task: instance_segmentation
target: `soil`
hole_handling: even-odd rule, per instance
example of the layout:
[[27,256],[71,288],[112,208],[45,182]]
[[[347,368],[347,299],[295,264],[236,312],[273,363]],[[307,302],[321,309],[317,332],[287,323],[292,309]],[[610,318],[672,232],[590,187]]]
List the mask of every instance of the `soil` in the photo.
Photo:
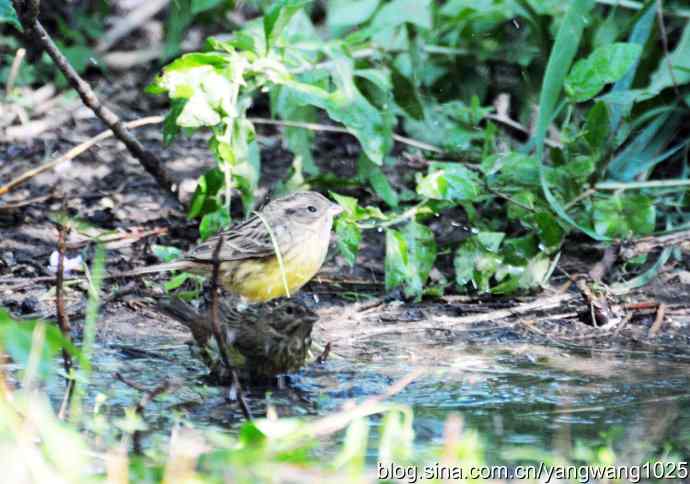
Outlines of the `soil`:
[[[583,241],[574,241],[566,249],[549,287],[540,293],[511,298],[453,294],[452,287],[446,296],[417,302],[403,301],[398,293],[386,294],[383,282],[383,233],[368,231],[354,269],[332,251],[320,274],[301,292],[322,318],[315,329],[315,340],[322,345],[331,341],[334,357],[370,362],[392,352],[404,357],[419,351],[420,345],[429,348],[456,345],[539,343],[585,352],[652,353],[669,358],[690,360],[690,323],[687,260],[668,264],[651,284],[626,296],[612,299],[609,305],[621,314],[608,327],[593,327],[580,313],[589,306],[574,287],[561,291],[570,274],[586,273],[602,254]],[[56,248],[57,230],[53,220],[64,209],[80,225],[68,235],[68,244],[83,243],[81,248],[68,251],[68,258],[80,255],[90,261],[94,250],[93,237],[116,234],[121,238],[106,244],[108,272],[120,272],[158,262],[151,250],[153,243],[187,249],[199,238],[196,224],[186,218],[183,203],[189,200],[199,174],[213,165],[203,133],[180,138],[169,146],[163,146],[160,125],[151,125],[136,129],[136,137],[156,154],[179,183],[182,203],[165,194],[118,140],[106,140],[73,160],[35,177],[2,197],[0,208],[0,305],[20,317],[55,318],[55,294],[49,258]],[[153,282],[166,281],[166,274],[125,281],[105,280],[102,293],[104,303],[98,323],[98,343],[105,346],[148,347],[157,340],[184,342],[190,339],[186,329],[152,310],[140,291]],[[0,184],[5,184],[19,174],[53,158],[106,129],[89,111],[72,102],[57,102],[24,130],[28,133],[38,120],[49,124],[38,134],[0,141]],[[161,113],[160,101],[142,94],[151,74],[141,71],[97,83],[99,95],[126,120]],[[346,135],[317,133],[314,154],[323,172],[353,177],[359,147],[354,139]],[[278,128],[261,126],[257,128],[262,148],[262,176],[258,199],[266,197],[291,168],[291,154],[282,147]],[[67,285],[67,310],[78,335],[88,291],[84,281]],[[447,212],[432,225],[440,240],[457,240],[463,237],[461,211]],[[338,191],[359,197],[363,203],[377,203],[373,195],[365,189],[342,189]],[[665,318],[659,329],[651,332],[658,302],[666,305]],[[452,280],[451,257],[441,257],[437,269]],[[395,185],[402,187],[408,180],[395,173],[412,172],[413,166],[406,170],[388,170]],[[616,268],[605,281],[611,283],[632,277]],[[541,308],[540,302],[564,294],[562,302]],[[650,302],[648,307],[625,308],[626,303]],[[520,312],[520,306],[536,302],[532,310]],[[434,351],[421,353],[433,359]],[[253,115],[267,115],[259,108]],[[400,156],[400,163],[410,163]]]

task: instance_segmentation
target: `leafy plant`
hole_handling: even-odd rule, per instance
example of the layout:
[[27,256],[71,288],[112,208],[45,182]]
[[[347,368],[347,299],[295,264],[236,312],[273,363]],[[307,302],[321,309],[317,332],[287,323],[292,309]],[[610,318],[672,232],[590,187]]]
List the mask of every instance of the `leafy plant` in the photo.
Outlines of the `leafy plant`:
[[[663,196],[652,185],[628,186],[624,182],[656,176],[658,167],[677,165],[688,142],[677,140],[677,129],[688,114],[669,100],[668,92],[690,83],[686,67],[687,26],[669,56],[650,57],[655,2],[647,2],[636,15],[622,16],[589,0],[566,3],[509,0],[474,3],[457,0],[444,3],[372,0],[327,2],[324,33],[304,9],[308,2],[284,0],[266,6],[263,17],[250,21],[227,40],[209,39],[205,52],[186,54],[167,66],[149,91],[168,94],[172,103],[164,133],[168,141],[181,131],[209,129],[209,145],[219,165],[201,178],[188,215],[201,218],[202,239],[229,223],[232,193],[240,193],[246,213],[251,210],[261,161],[254,126],[247,113],[255,98],[268,91],[272,115],[286,120],[285,145],[296,155],[293,170],[283,189],[307,184],[333,187],[342,181],[320,172],[312,152],[313,134],[299,123],[315,123],[320,112],[341,125],[361,144],[356,180],[347,186],[367,185],[389,208],[362,207],[354,197],[335,197],[347,211],[335,224],[339,248],[348,264],[355,264],[364,229],[385,229],[387,289],[402,286],[407,297],[421,298],[439,252],[453,251],[456,289],[509,293],[545,285],[564,241],[575,230],[602,241],[652,234],[666,217],[666,227],[687,223],[687,211],[671,209],[687,180],[675,179]],[[502,134],[485,78],[496,64],[517,69],[511,79],[496,79],[496,87],[514,96],[510,109],[518,120],[527,120],[538,97],[540,110],[535,134],[525,141]],[[396,126],[405,130],[422,152],[441,158],[413,177],[390,177],[399,162],[390,156]],[[459,208],[474,234],[453,247],[440,247],[426,221]],[[548,64],[543,65],[541,52],[550,52]],[[613,186],[636,191],[615,193]]]

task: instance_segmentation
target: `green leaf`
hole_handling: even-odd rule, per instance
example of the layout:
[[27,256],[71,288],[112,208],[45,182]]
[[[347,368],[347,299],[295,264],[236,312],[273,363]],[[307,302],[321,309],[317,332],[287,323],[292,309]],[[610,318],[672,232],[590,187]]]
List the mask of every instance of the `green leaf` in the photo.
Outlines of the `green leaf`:
[[423,177],[418,177],[417,184],[417,193],[424,197],[439,200],[445,200],[454,202],[473,201],[480,195],[481,191],[477,175],[462,165],[457,163],[448,163],[432,162],[429,167],[429,174]]
[[332,0],[327,3],[327,16],[326,23],[331,30],[344,28],[361,25],[369,19],[376,10],[381,0]]
[[[639,45],[642,47],[647,43],[654,29],[655,22],[657,15],[656,2],[648,2],[639,17],[632,31],[629,36],[629,42]],[[630,96],[621,103],[611,105],[611,126],[614,131],[618,129],[622,117],[627,115],[633,104],[639,97],[639,95]],[[639,63],[639,59],[622,78],[615,83],[609,95],[615,95],[630,91]]]
[[[59,328],[55,325],[49,325],[42,321],[15,321],[5,309],[0,308],[0,348],[11,356],[14,361],[25,367],[29,361],[32,351],[39,351],[38,371],[42,377],[47,377],[53,369],[53,359],[59,350],[65,348],[72,356],[79,357],[79,352],[75,346],[63,336]],[[34,336],[34,331],[44,331],[44,340],[42,348],[33,348]]]
[[217,195],[224,185],[225,181],[225,177],[222,171],[217,168],[213,168],[200,177],[187,214],[188,218],[193,219],[211,212],[218,210],[220,206]]
[[164,287],[165,291],[169,292],[179,288],[181,286],[190,278],[196,277],[192,274],[187,272],[183,272],[172,277],[167,281],[165,282]]
[[544,211],[539,211],[535,216],[535,220],[538,230],[538,235],[546,248],[552,250],[559,248],[565,236],[565,232],[558,222],[558,221],[550,212]]
[[[503,259],[495,252],[499,248],[495,244],[503,239],[503,234],[493,233],[483,234],[481,233],[476,236],[472,237],[463,242],[456,251],[454,258],[455,279],[458,286],[463,287],[468,283],[472,283],[473,287],[481,293],[488,292],[490,288],[490,279],[496,272]],[[490,250],[480,241],[480,237],[488,245],[496,250]]]
[[386,30],[395,28],[405,23],[410,23],[424,29],[431,29],[432,23],[431,0],[393,0],[382,7],[372,21],[371,26],[374,31]]
[[191,0],[191,14],[194,15],[210,10],[227,3],[227,0]]
[[292,17],[302,8],[310,2],[310,0],[279,0],[273,4],[263,18],[264,30],[267,48],[270,48],[275,42]]
[[595,150],[605,151],[606,145],[610,132],[610,128],[609,111],[607,106],[603,101],[598,101],[590,110],[587,116],[585,126],[586,133],[585,137],[590,146]]
[[335,230],[337,238],[337,245],[340,253],[345,259],[350,266],[354,266],[355,261],[359,250],[359,246],[362,238],[360,227],[354,222],[346,218],[339,217],[335,223]]
[[431,229],[416,222],[409,222],[402,231],[391,229],[386,229],[385,283],[387,291],[402,285],[406,297],[414,297],[421,300],[424,285],[433,266],[437,252],[436,244]]
[[154,255],[158,258],[163,262],[170,262],[182,256],[182,252],[179,248],[171,246],[166,246],[155,244],[151,247]]
[[505,233],[501,232],[491,232],[483,231],[476,234],[477,241],[487,250],[491,252],[498,252],[499,247],[501,243],[505,237]]
[[397,207],[399,202],[398,195],[392,187],[388,179],[380,167],[375,164],[363,153],[358,158],[358,174],[360,174],[361,178],[368,181],[375,192],[385,203],[392,207]]
[[360,209],[356,198],[338,194],[333,192],[329,193],[344,210],[347,215],[351,218],[356,219],[359,213]]
[[393,93],[396,103],[414,119],[421,120],[424,118],[424,111],[417,88],[410,78],[405,76],[397,69],[391,65],[392,75]]
[[578,224],[565,210],[558,199],[552,193],[547,180],[547,168],[544,163],[544,143],[548,126],[552,121],[564,82],[568,70],[578,49],[586,22],[590,11],[594,5],[594,0],[573,0],[570,4],[566,15],[562,23],[551,51],[545,73],[540,96],[539,111],[535,141],[540,169],[540,182],[546,199],[551,207],[561,219],[597,240],[606,239],[595,231]]
[[656,211],[653,199],[639,194],[629,195],[617,194],[607,198],[594,201],[593,216],[595,231],[610,238],[630,238],[634,236],[648,235],[654,231],[656,220]]
[[0,0],[0,23],[8,23],[12,25],[20,31],[23,31],[23,29],[16,13],[12,4],[11,0]]
[[690,83],[690,22],[686,24],[680,40],[676,46],[675,50],[666,57],[660,59],[657,69],[652,75],[648,88],[649,94],[643,97],[643,99],[653,97],[665,89],[674,86],[681,86]]
[[171,102],[170,109],[166,115],[163,125],[163,139],[165,145],[169,145],[176,137],[180,131],[180,127],[177,123],[178,118],[184,109],[188,99],[173,99]]
[[163,55],[166,59],[172,57],[180,51],[180,47],[186,28],[189,26],[193,19],[191,0],[177,0],[172,2],[166,19],[165,26],[164,53]]
[[565,91],[574,102],[581,102],[589,100],[601,91],[605,85],[620,80],[638,61],[643,48],[639,45],[632,43],[614,43],[597,48],[590,56],[577,62],[571,70],[565,81]]
[[200,224],[199,229],[201,239],[205,240],[219,232],[220,230],[229,226],[231,221],[230,215],[224,206],[214,212],[208,213],[204,215]]
[[381,112],[370,103],[359,91],[354,82],[353,76],[352,61],[339,56],[334,62],[333,80],[339,88],[331,93],[319,87],[289,79],[281,80],[287,87],[292,90],[295,97],[300,102],[315,106],[325,110],[332,119],[343,124],[358,140],[367,155],[375,164],[379,165],[383,162],[383,158],[392,147],[392,131],[394,116],[389,111]]

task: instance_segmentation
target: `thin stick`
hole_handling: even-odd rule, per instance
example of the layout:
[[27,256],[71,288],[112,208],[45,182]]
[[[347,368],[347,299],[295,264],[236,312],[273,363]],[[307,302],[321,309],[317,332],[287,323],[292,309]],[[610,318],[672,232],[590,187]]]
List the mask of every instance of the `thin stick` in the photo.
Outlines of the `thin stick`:
[[[294,121],[252,117],[247,119],[252,123],[257,124],[274,125],[278,126],[293,127],[307,129],[314,131],[333,132],[348,134],[352,134],[347,128],[336,126],[313,123]],[[437,146],[433,145],[397,134],[393,134],[393,139],[398,142],[424,150],[442,154],[446,154],[445,150]]]
[[[24,173],[0,188],[0,196],[1,196],[34,177],[44,172],[52,169],[61,163],[75,158],[88,149],[99,142],[114,136],[113,131],[107,130],[100,133],[94,137],[74,147],[64,154],[46,163]],[[144,125],[161,123],[165,118],[161,116],[151,116],[124,123],[124,127],[129,128],[136,128]]]
[[213,265],[210,291],[211,289],[211,323],[214,336],[223,362],[225,366],[231,373],[233,385],[235,388],[240,408],[245,418],[249,421],[253,419],[251,411],[244,397],[237,373],[228,356],[225,341],[221,332],[219,317],[219,290],[218,283],[220,268],[220,263],[219,254],[224,240],[222,234],[219,238],[213,253],[212,261]]
[[[69,320],[65,310],[64,295],[64,270],[65,248],[65,239],[68,228],[61,222],[58,226],[58,242],[57,246],[58,252],[58,259],[56,277],[56,311],[59,326],[63,335],[67,340],[71,341],[71,330]],[[63,347],[62,353],[64,369],[67,375],[67,382],[69,382],[69,375],[73,365],[71,356],[67,350]]]
[[[143,393],[143,396],[135,408],[135,413],[143,418],[143,414],[146,406],[157,397],[162,394],[180,387],[182,385],[182,381],[176,381],[166,380],[160,385],[150,390],[140,385],[126,379],[119,373],[117,372],[113,374],[115,378],[126,385]],[[134,453],[141,455],[142,453],[141,436],[141,431],[135,430],[132,436]]]
[[95,49],[97,53],[102,53],[107,51],[120,40],[139,27],[165,7],[170,2],[167,0],[155,0],[140,3],[139,6],[130,12],[125,16],[117,20],[113,26],[100,39]]
[[144,147],[129,131],[115,113],[102,104],[90,86],[76,71],[59,49],[37,18],[40,4],[39,0],[30,0],[26,1],[14,0],[14,5],[25,29],[32,35],[36,41],[48,54],[73,88],[78,92],[84,104],[92,110],[114,133],[116,137],[122,141],[133,156],[138,159],[145,170],[156,179],[157,183],[163,188],[174,195],[176,186],[174,182],[168,175],[155,155]]
[[634,189],[657,188],[666,188],[685,187],[690,186],[690,180],[686,179],[669,179],[665,180],[654,180],[634,182],[602,182],[596,183],[594,188],[597,190],[606,191],[612,191]]
[[664,53],[664,57],[667,65],[670,77],[677,100],[682,104],[687,104],[680,91],[678,83],[674,72],[674,68],[672,64],[668,47],[668,37],[663,17],[663,5],[662,0],[656,0],[658,25]]
[[[523,133],[527,135],[531,135],[530,131],[520,123],[504,115],[495,114],[489,113],[485,118],[507,126]],[[544,143],[548,146],[552,148],[559,148],[559,149],[563,147],[562,143],[556,141],[549,138],[545,138]]]
[[657,309],[656,318],[649,331],[649,337],[656,337],[664,321],[667,307],[665,303],[660,303]]
[[5,90],[7,96],[9,96],[14,86],[14,83],[17,77],[22,62],[25,56],[26,52],[25,48],[21,48],[17,50],[17,51],[11,66],[9,74],[6,81]]
[[321,364],[325,362],[329,356],[331,351],[331,346],[332,348],[331,341],[327,342],[321,354],[315,360],[317,364]]

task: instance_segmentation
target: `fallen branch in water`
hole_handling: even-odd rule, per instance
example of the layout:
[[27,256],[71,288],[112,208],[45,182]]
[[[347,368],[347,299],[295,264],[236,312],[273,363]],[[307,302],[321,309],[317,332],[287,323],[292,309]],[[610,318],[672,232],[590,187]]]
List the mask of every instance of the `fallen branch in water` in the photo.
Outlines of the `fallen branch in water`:
[[[125,379],[119,372],[115,372],[113,376],[118,380],[128,386],[143,393],[143,396],[135,408],[135,413],[142,418],[146,407],[149,403],[162,394],[176,389],[183,385],[183,381],[178,381],[166,380],[160,385],[150,390],[140,385]],[[140,455],[142,453],[141,438],[141,431],[135,430],[132,435],[133,443],[133,449],[135,453]]]

